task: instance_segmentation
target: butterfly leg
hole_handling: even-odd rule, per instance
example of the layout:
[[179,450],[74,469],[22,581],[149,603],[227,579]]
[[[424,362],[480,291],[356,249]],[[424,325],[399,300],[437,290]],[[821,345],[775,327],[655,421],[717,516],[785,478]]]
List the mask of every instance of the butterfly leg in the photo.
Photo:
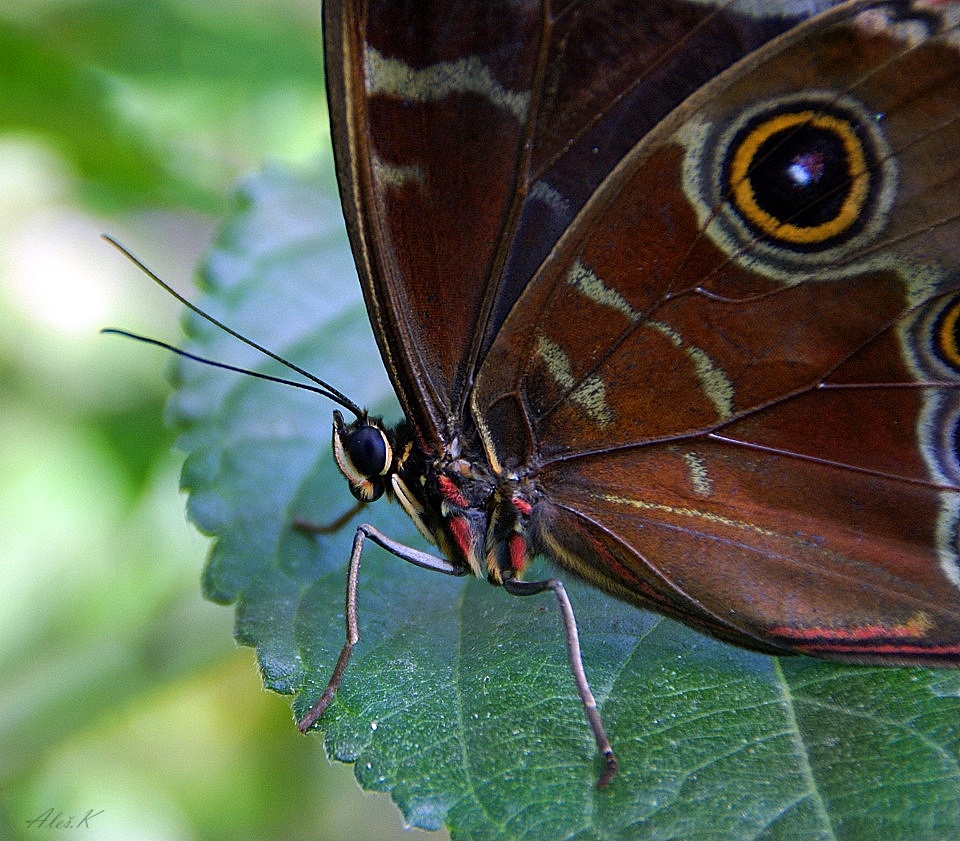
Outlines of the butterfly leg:
[[556,597],[560,608],[571,671],[598,748],[605,761],[605,767],[597,782],[597,787],[602,788],[608,785],[618,770],[618,763],[608,739],[597,708],[597,703],[588,682],[583,663],[576,620],[573,609],[562,582],[558,578],[532,582],[527,582],[509,578],[503,582],[504,589],[513,595],[520,596],[534,595],[551,589]]
[[368,538],[392,554],[416,566],[429,570],[455,576],[462,576],[470,570],[458,566],[445,559],[409,547],[390,538],[369,524],[360,524],[357,529],[353,543],[347,574],[345,608],[346,640],[327,686],[319,699],[297,725],[300,732],[307,732],[320,717],[335,697],[356,644],[360,638],[357,617],[357,584],[364,541]]

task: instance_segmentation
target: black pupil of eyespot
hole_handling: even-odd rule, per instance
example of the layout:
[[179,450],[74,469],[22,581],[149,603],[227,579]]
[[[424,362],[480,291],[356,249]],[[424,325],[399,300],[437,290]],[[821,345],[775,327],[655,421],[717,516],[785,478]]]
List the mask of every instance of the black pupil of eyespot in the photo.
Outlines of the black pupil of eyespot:
[[849,162],[841,139],[832,131],[811,126],[775,133],[759,146],[748,176],[759,206],[776,219],[802,227],[812,227],[829,222],[837,216],[850,190]]
[[380,475],[386,466],[386,445],[381,432],[373,426],[362,426],[350,435],[347,447],[351,461],[356,469],[365,476],[370,477]]

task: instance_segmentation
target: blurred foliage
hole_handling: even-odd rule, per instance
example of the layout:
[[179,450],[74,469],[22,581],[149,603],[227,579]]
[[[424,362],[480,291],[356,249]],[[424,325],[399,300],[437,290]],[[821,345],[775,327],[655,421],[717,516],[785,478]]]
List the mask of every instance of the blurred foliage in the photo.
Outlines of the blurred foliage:
[[81,183],[80,199],[108,208],[154,205],[222,210],[226,187],[239,170],[256,166],[265,154],[315,146],[322,128],[322,79],[318,3],[218,2],[106,0],[102,2],[39,3],[31,6],[32,13],[0,14],[0,124],[6,132],[18,131],[39,137],[70,164]]
[[260,691],[252,651],[233,645],[231,612],[202,601],[198,579],[208,543],[184,522],[172,433],[162,423],[165,357],[150,349],[96,334],[109,323],[176,340],[178,308],[97,237],[102,230],[115,235],[162,274],[184,289],[228,202],[232,182],[267,159],[329,162],[318,3],[311,0],[98,0],[3,0],[0,4],[0,554],[3,560],[0,642],[0,839],[36,838],[41,829],[32,818],[94,814],[83,837],[116,839],[409,838],[388,798],[361,795],[346,767],[330,768],[317,743],[296,733],[286,701]]

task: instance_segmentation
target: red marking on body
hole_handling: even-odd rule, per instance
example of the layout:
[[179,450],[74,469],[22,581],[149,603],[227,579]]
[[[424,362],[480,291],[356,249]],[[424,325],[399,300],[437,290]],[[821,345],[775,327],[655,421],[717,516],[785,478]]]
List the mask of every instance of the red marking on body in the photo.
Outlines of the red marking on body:
[[525,517],[530,515],[533,507],[527,501],[519,497],[514,497],[511,501],[515,509],[520,515]]
[[526,544],[522,536],[518,534],[513,534],[507,540],[511,568],[516,572],[520,572],[525,568],[528,558],[526,550]]
[[462,509],[466,509],[470,507],[468,500],[463,495],[460,490],[456,485],[449,477],[441,475],[438,479],[438,483],[441,493],[446,501],[453,505]]
[[468,559],[471,558],[473,547],[473,539],[472,534],[468,520],[460,515],[449,519],[448,521],[451,533],[464,558]]

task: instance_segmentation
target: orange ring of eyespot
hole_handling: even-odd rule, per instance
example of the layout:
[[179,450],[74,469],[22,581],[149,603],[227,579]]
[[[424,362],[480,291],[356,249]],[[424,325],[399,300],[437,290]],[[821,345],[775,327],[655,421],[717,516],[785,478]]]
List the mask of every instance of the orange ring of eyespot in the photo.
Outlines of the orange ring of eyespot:
[[[849,122],[834,115],[805,110],[791,113],[779,114],[754,127],[745,138],[734,154],[729,176],[733,198],[740,212],[747,220],[766,234],[781,241],[799,245],[815,245],[840,235],[858,220],[868,197],[870,178],[863,146],[853,131]],[[775,134],[799,125],[808,125],[829,131],[840,139],[846,152],[851,185],[849,192],[838,213],[829,221],[815,226],[798,226],[778,219],[759,206],[748,176],[748,169],[762,144]]]
[[937,332],[937,341],[940,354],[946,362],[956,368],[960,368],[960,347],[957,342],[957,325],[960,320],[960,300],[955,300],[944,310]]

